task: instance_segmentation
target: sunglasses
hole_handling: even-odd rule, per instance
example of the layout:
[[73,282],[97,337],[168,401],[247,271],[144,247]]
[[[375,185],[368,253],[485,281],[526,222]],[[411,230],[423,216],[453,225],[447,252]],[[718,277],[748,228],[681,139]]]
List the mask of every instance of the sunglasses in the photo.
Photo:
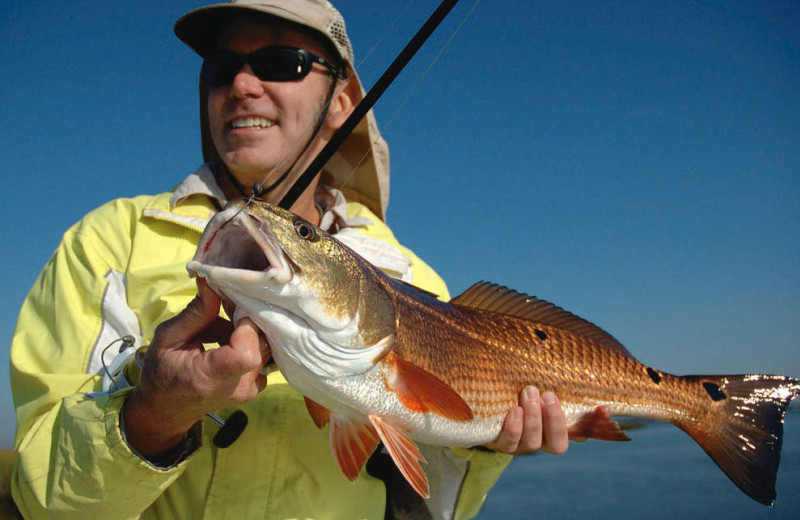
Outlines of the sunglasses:
[[322,65],[336,78],[343,79],[343,75],[338,68],[317,55],[303,49],[283,46],[267,46],[248,54],[241,54],[225,50],[215,50],[205,56],[201,71],[201,75],[205,83],[210,87],[217,87],[232,84],[233,80],[245,64],[249,65],[256,76],[262,81],[285,82],[298,80],[303,78],[309,74],[314,63]]

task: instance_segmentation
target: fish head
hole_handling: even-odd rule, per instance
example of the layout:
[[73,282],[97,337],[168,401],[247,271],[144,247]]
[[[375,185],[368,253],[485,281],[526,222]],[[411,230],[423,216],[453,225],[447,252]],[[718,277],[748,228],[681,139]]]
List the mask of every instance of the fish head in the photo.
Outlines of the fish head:
[[385,292],[372,278],[375,270],[360,257],[326,232],[291,212],[270,204],[257,201],[234,201],[211,219],[202,236],[195,256],[187,266],[190,275],[202,277],[221,298],[227,313],[235,322],[248,316],[264,331],[279,365],[281,356],[329,378],[361,373],[371,368],[374,355],[365,352],[379,343],[384,351],[388,346],[385,338],[393,334],[394,316],[392,304]]

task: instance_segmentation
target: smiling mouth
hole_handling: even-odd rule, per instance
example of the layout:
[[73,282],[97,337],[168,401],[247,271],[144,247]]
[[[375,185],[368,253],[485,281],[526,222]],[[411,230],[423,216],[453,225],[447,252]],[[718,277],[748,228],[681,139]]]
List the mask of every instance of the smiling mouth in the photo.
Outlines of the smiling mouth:
[[246,117],[244,118],[238,118],[234,119],[229,122],[229,128],[234,129],[264,129],[269,128],[275,125],[275,121],[261,117]]

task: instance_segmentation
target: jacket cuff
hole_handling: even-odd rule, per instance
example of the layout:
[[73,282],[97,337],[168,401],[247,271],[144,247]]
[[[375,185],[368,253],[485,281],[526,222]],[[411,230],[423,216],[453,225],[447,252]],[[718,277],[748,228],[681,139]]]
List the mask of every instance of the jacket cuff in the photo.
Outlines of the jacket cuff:
[[106,404],[104,421],[106,430],[106,441],[110,448],[123,458],[132,462],[137,466],[160,472],[173,472],[194,454],[201,445],[202,433],[202,422],[196,423],[186,434],[182,442],[174,449],[157,459],[152,460],[142,455],[127,442],[124,424],[124,407],[132,387],[120,392],[110,395]]
[[165,454],[163,454],[156,458],[149,458],[141,454],[132,446],[128,442],[126,437],[124,408],[127,403],[127,398],[123,403],[118,413],[118,417],[119,433],[128,449],[133,453],[156,469],[163,470],[168,470],[176,467],[197,450],[201,443],[202,435],[202,422],[197,423],[185,434],[183,439],[176,447]]

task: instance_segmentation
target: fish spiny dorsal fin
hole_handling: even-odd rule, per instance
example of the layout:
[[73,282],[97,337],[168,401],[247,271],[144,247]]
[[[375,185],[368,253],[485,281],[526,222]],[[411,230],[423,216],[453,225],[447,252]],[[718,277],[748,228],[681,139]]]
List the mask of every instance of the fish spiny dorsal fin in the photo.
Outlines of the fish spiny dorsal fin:
[[433,293],[421,288],[414,285],[408,282],[398,279],[394,279],[392,280],[410,289],[418,292],[430,297],[434,299],[438,299],[439,295]]
[[608,333],[599,327],[551,303],[497,284],[482,281],[474,284],[463,293],[449,301],[453,305],[503,314],[559,328],[590,339],[604,346],[618,351],[630,357],[634,357],[621,343]]

